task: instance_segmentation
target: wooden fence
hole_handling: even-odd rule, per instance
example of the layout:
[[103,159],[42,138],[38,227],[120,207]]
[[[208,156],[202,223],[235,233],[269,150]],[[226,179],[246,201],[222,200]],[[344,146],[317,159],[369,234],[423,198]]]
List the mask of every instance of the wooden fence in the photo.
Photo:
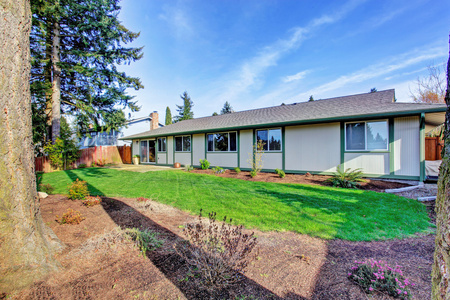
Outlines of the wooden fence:
[[442,159],[441,154],[442,149],[444,144],[442,140],[438,137],[426,137],[425,140],[425,160],[440,160]]
[[[77,168],[81,164],[85,164],[86,166],[90,166],[94,163],[98,165],[109,164],[114,164],[131,163],[131,146],[98,146],[96,147],[92,147],[80,150],[80,158],[70,167]],[[50,172],[54,171],[49,161],[48,157],[35,157],[35,171]]]

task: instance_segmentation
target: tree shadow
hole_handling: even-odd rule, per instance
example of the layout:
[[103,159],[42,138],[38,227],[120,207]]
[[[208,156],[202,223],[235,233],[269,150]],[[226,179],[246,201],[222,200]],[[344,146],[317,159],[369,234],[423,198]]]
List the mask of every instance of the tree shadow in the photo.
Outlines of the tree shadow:
[[[259,299],[307,299],[295,294],[290,294],[285,298],[280,297],[243,274],[243,281],[228,288],[211,292],[199,288],[198,282],[199,278],[194,278],[190,273],[188,266],[182,257],[174,251],[173,247],[166,247],[164,249],[147,252],[147,257],[165,276],[169,280],[185,295],[187,299],[255,299]],[[102,204],[105,211],[117,225],[123,228],[146,228],[158,232],[165,241],[165,245],[174,245],[184,239],[165,227],[159,224],[132,207],[122,201],[112,198],[104,198]]]
[[[86,175],[95,177],[96,176],[110,177],[107,173],[100,169],[94,169],[88,168],[90,169],[84,169],[87,171],[82,172]],[[104,193],[90,184],[88,180],[85,180],[90,194],[93,195],[104,196]],[[77,179],[80,180],[84,180],[83,177],[78,175],[71,170],[65,170],[66,175],[70,178],[72,182],[76,181]]]

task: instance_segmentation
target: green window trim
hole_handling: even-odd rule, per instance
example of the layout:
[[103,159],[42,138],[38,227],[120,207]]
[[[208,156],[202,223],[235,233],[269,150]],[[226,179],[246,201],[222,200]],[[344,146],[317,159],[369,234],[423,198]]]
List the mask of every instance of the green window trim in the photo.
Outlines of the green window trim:
[[[180,153],[190,153],[192,150],[192,136],[190,135],[180,135],[178,136],[174,136],[173,138],[174,154],[175,152]],[[183,150],[184,148],[184,138],[187,137],[189,138],[189,150]],[[182,150],[176,150],[177,148],[176,140],[177,138],[181,138],[182,143],[181,146]]]
[[[268,128],[258,129],[254,130],[254,143],[257,143],[258,139],[258,132],[267,131],[267,142],[268,140],[267,146],[267,150],[265,149],[261,152],[268,153],[282,153],[284,152],[283,141],[283,128],[281,127],[277,127],[275,128]],[[280,132],[279,139],[280,139],[278,143],[279,143],[279,148],[281,149],[271,150],[270,149],[270,131],[276,131],[274,130],[279,130]]]

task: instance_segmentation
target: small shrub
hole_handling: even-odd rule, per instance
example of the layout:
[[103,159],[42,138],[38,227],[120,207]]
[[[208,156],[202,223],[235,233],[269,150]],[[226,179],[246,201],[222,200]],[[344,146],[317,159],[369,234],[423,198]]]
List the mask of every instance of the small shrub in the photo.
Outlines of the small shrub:
[[149,201],[149,199],[143,197],[139,197],[135,200],[138,202],[142,202],[140,203],[145,202]]
[[100,167],[102,167],[106,165],[106,159],[98,159],[96,165]]
[[57,215],[56,217],[56,221],[60,224],[62,225],[65,224],[75,225],[80,223],[85,219],[81,214],[81,213],[70,208],[69,208],[66,213],[63,213],[63,216],[60,218],[59,219]]
[[78,167],[79,168],[85,168],[88,166],[86,164],[82,163],[83,164],[79,164]]
[[356,169],[352,170],[349,168],[344,171],[341,168],[341,166],[337,166],[337,173],[330,178],[326,180],[326,182],[330,182],[334,187],[351,188],[356,188],[361,185],[357,182],[359,182],[363,181],[362,176],[363,174],[361,169]]
[[73,182],[69,188],[69,194],[68,198],[72,200],[76,200],[77,199],[82,200],[86,199],[86,197],[90,195],[88,190],[86,181],[80,181],[77,177],[76,181]]
[[96,167],[96,163],[94,162],[92,162],[91,165],[91,167]]
[[216,213],[210,213],[208,222],[203,221],[201,211],[197,222],[188,224],[182,229],[188,241],[178,242],[175,246],[176,251],[184,258],[190,267],[190,271],[195,275],[199,275],[200,285],[207,290],[213,290],[223,288],[231,284],[238,282],[243,279],[242,274],[250,261],[255,258],[251,253],[257,243],[256,238],[253,233],[244,235],[242,226],[235,227],[231,225],[232,220],[231,218],[228,224],[226,216],[220,225],[216,220]]
[[408,286],[414,286],[415,284],[408,281],[408,279],[404,277],[399,265],[394,268],[392,268],[382,261],[377,261],[373,259],[369,259],[364,262],[355,261],[356,266],[352,267],[350,272],[348,274],[348,278],[353,282],[359,285],[366,293],[370,294],[376,292],[386,293],[391,296],[402,299],[409,299],[412,297]]
[[140,158],[140,155],[136,154],[137,155],[133,155],[134,158]]
[[237,167],[233,169],[235,170],[234,171],[238,174],[242,171],[239,169],[241,168]]
[[50,194],[54,191],[54,187],[52,185],[48,184],[40,184],[39,187],[39,191],[44,192],[48,194]]
[[208,160],[204,159],[200,159],[200,161],[199,161],[201,165],[202,170],[207,170],[210,166],[210,162]]
[[278,175],[280,178],[284,178],[285,176],[285,172],[283,170],[279,170]]
[[252,153],[248,153],[249,157],[247,161],[248,164],[251,165],[251,170],[255,172],[256,174],[260,172],[263,168],[264,163],[263,159],[265,142],[261,140],[260,140],[252,146]]
[[102,200],[101,199],[99,196],[89,196],[84,200],[82,202],[83,204],[88,207],[94,206],[100,204]]
[[250,170],[250,176],[253,178],[257,176],[258,172],[256,170],[252,170],[251,172]]
[[275,169],[275,174],[279,175],[280,171],[282,170],[278,169]]
[[142,230],[135,228],[128,228],[124,230],[125,234],[134,241],[134,242],[141,252],[144,257],[147,251],[151,251],[156,249],[162,246],[163,242],[162,240],[158,239],[158,233],[147,229]]
[[195,168],[193,166],[189,165],[185,165],[185,168],[187,172],[189,172],[193,170]]
[[224,173],[224,169],[218,166],[214,167],[211,169],[213,170],[215,174],[220,174]]

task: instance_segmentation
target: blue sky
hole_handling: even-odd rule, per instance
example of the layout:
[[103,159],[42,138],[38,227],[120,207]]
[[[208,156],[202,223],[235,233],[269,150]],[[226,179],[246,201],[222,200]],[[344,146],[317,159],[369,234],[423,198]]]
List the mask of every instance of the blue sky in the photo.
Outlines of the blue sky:
[[209,0],[122,0],[119,18],[127,28],[142,34],[131,46],[144,46],[144,57],[137,62],[121,67],[128,75],[140,77],[145,87],[140,91],[128,90],[142,108],[133,117],[144,116],[155,110],[160,113],[160,120],[164,121],[166,106],[170,107],[172,115],[176,115],[176,105],[182,104],[180,96],[186,89],[194,103],[194,117],[210,116],[214,112],[219,112],[227,100],[236,111],[307,101],[310,95],[319,99],[369,92],[373,86],[380,90],[395,88],[398,101],[411,101],[409,94],[417,77],[427,75],[427,65],[444,64],[448,58],[448,45],[450,26],[450,1],[446,0],[364,0],[337,1],[263,0]]

